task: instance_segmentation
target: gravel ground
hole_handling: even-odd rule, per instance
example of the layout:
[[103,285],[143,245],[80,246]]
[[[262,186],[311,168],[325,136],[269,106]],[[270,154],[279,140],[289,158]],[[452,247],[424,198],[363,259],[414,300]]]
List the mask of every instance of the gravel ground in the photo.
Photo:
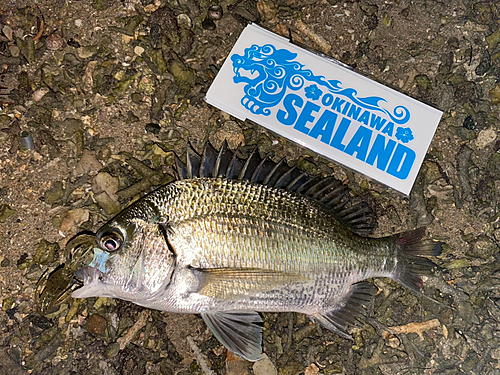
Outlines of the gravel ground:
[[[6,0],[0,4],[0,363],[0,374],[396,374],[500,374],[500,288],[498,258],[500,242],[500,7],[496,1],[354,0],[349,1],[249,0],[206,1],[106,0]],[[47,288],[50,297],[56,295],[75,267],[88,259],[65,249],[66,242],[81,231],[93,231],[141,194],[172,180],[173,151],[182,156],[188,140],[199,150],[208,139],[218,148],[225,138],[233,148],[239,143],[258,146],[262,154],[271,153],[309,170],[348,179],[352,191],[370,202],[380,221],[376,235],[386,235],[427,225],[430,238],[445,242],[443,254],[436,260],[441,269],[425,281],[425,294],[443,303],[437,304],[386,279],[374,280],[379,289],[361,328],[353,329],[354,343],[316,326],[301,314],[265,314],[264,347],[266,359],[253,365],[228,354],[197,316],[168,314],[147,310],[123,301],[109,299],[59,300],[40,314],[34,302],[38,279],[64,264]],[[411,194],[408,198],[320,157],[253,124],[240,122],[203,102],[203,97],[246,23],[255,22],[306,47],[336,58],[375,80],[445,112]]]

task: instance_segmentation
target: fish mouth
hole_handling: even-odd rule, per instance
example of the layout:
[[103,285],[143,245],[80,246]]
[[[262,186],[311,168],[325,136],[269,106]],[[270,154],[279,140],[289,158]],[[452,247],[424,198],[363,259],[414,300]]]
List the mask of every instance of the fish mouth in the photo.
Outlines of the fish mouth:
[[79,288],[72,292],[72,298],[83,298],[96,297],[103,296],[103,293],[107,290],[107,286],[102,280],[104,273],[98,269],[91,266],[87,266],[76,271],[74,277],[78,280],[83,281],[83,286]]

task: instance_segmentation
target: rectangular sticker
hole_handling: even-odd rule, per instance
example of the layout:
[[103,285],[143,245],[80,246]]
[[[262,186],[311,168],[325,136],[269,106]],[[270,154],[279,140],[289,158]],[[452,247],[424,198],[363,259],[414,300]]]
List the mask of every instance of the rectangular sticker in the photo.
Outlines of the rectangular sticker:
[[249,119],[289,139],[405,194],[409,194],[441,117],[442,112],[354,72],[340,64],[291,44],[288,40],[253,24],[246,27],[236,43],[206,95],[207,102],[242,120]]

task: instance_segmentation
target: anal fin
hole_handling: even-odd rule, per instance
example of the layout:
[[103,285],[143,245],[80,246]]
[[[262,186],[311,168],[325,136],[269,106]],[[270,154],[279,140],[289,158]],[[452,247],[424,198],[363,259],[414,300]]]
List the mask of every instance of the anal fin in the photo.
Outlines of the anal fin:
[[314,320],[318,320],[323,326],[332,331],[347,339],[353,339],[347,332],[347,325],[358,325],[359,323],[356,318],[364,315],[365,311],[365,307],[375,293],[377,288],[367,281],[354,284],[353,283],[351,293],[346,298],[345,304],[340,308],[311,316]]
[[201,314],[202,318],[218,340],[229,350],[240,357],[249,361],[256,361],[262,358],[262,320],[260,316],[257,312],[249,311],[216,311]]

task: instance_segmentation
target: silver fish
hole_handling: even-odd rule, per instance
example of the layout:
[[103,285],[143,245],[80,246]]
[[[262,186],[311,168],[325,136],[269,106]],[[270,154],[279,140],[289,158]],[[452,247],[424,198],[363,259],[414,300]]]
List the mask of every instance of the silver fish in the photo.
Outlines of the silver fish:
[[422,244],[421,239],[426,231],[421,229],[383,238],[371,238],[360,235],[374,230],[373,215],[366,204],[354,204],[349,200],[347,187],[332,177],[311,177],[296,168],[291,168],[283,161],[275,163],[268,158],[260,159],[256,151],[247,159],[241,159],[224,144],[219,152],[208,144],[201,157],[189,145],[186,166],[178,161],[179,180],[157,189],[128,207],[99,230],[92,263],[75,274],[85,282],[83,287],[73,292],[73,298],[102,297],[120,298],[148,308],[172,312],[200,314],[213,333],[228,349],[244,359],[255,361],[261,358],[262,322],[259,312],[301,312],[342,336],[348,338],[347,325],[355,323],[376,288],[365,279],[376,277],[389,277],[418,292],[422,285],[421,274],[430,270],[435,264],[419,256],[438,255],[442,249],[439,243]]

